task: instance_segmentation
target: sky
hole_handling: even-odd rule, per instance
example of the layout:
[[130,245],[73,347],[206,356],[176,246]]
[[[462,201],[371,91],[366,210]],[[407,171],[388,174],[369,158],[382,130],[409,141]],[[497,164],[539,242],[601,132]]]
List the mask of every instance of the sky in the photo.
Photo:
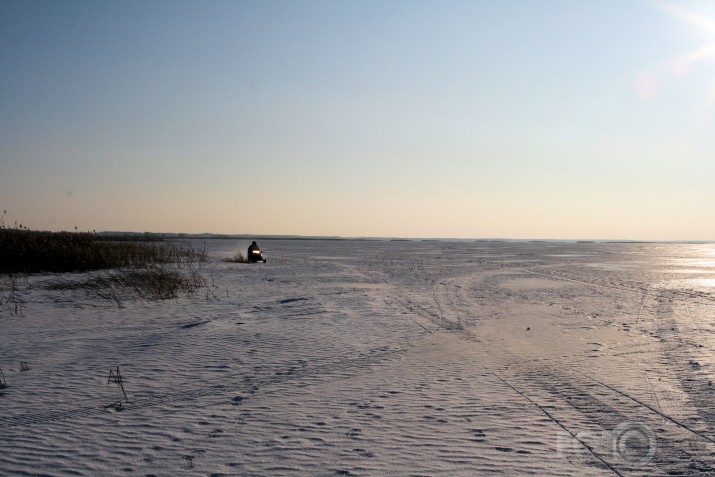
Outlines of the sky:
[[40,230],[89,230],[372,237],[687,240],[715,240],[715,1],[701,1],[443,0],[264,0],[160,1],[0,0],[0,208],[5,226],[17,224]]

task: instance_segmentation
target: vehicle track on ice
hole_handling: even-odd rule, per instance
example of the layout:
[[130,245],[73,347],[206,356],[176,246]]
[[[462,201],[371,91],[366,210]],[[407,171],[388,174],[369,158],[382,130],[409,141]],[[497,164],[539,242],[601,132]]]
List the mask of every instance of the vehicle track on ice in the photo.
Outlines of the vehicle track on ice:
[[672,297],[670,299],[684,302],[693,301],[700,305],[711,306],[715,306],[715,300],[710,296],[698,292],[683,290],[659,290],[644,286],[638,286],[633,284],[613,282],[606,284],[579,278],[575,278],[569,275],[539,270],[528,269],[519,267],[510,267],[514,270],[533,275],[546,277],[551,279],[567,281],[619,292],[638,295],[647,295],[655,292],[666,293]]
[[[715,470],[715,434],[702,422],[682,422],[616,386],[567,367],[556,369],[549,363],[519,356],[483,340],[463,323],[468,322],[474,323],[481,318],[475,316],[480,304],[473,299],[470,290],[479,290],[479,280],[484,280],[480,274],[466,274],[462,276],[442,279],[418,297],[415,292],[397,291],[390,295],[389,304],[398,311],[424,319],[433,327],[426,331],[448,333],[457,339],[468,340],[478,347],[482,365],[505,384],[505,391],[517,393],[530,405],[535,407],[597,460],[603,467],[616,475],[711,475]],[[653,455],[641,462],[624,461],[623,456],[614,452],[614,440],[603,439],[599,442],[590,442],[578,436],[610,436],[615,439],[619,437],[610,433],[624,426],[631,426],[630,431],[637,432],[636,424],[653,431],[655,449]],[[638,321],[649,292],[619,289],[640,296]],[[589,286],[602,287],[597,284],[572,280]],[[547,278],[558,280],[558,275]],[[521,268],[517,271],[531,273]]]

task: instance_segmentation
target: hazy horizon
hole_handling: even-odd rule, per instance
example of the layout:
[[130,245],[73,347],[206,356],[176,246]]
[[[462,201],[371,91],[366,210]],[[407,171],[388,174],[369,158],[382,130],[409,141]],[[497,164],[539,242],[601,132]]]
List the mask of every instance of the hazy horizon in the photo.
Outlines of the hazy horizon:
[[92,233],[109,235],[114,234],[134,234],[139,235],[146,234],[162,236],[185,236],[189,238],[199,238],[237,240],[327,240],[343,240],[412,241],[474,241],[497,242],[501,241],[508,242],[538,242],[571,243],[575,242],[640,243],[706,244],[715,243],[715,240],[694,240],[690,239],[676,240],[641,239],[619,238],[579,238],[557,237],[530,237],[524,238],[502,237],[449,237],[427,236],[355,236],[333,235],[306,235],[253,233],[247,232],[229,233],[199,232],[193,233],[170,231],[95,230],[89,231],[76,230],[80,233]]
[[715,241],[715,186],[715,3],[703,0],[676,1],[618,0],[585,3],[562,0],[340,2],[323,0],[281,1],[198,1],[104,2],[28,0],[1,0],[0,15],[0,211],[7,209],[6,221],[41,230],[163,230],[196,233],[368,237],[506,237],[515,239]]

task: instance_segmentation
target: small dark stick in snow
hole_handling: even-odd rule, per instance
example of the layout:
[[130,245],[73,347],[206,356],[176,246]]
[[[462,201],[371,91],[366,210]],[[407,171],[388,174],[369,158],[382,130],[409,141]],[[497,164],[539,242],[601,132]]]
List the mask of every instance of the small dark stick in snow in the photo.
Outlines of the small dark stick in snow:
[[123,381],[118,365],[116,368],[116,374],[111,368],[109,375],[107,383],[114,382],[118,384],[118,386],[122,391],[124,395],[125,402],[129,403],[127,395],[123,385]]

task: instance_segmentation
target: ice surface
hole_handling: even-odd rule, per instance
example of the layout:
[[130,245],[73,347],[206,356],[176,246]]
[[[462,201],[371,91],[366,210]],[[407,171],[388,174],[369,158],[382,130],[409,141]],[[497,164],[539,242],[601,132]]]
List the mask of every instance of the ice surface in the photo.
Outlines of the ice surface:
[[[194,296],[159,302],[105,301],[74,291],[50,291],[39,286],[48,276],[28,276],[0,313],[0,365],[8,385],[0,391],[0,475],[381,475],[428,476],[523,475],[715,475],[715,387],[712,383],[715,360],[715,272],[712,245],[518,242],[425,242],[285,240],[261,241],[268,264],[231,264],[220,261],[248,244],[236,241],[207,241],[211,261],[201,268],[210,286]],[[121,389],[107,377],[119,365],[129,402],[124,403]],[[0,297],[11,293],[1,277]]]

